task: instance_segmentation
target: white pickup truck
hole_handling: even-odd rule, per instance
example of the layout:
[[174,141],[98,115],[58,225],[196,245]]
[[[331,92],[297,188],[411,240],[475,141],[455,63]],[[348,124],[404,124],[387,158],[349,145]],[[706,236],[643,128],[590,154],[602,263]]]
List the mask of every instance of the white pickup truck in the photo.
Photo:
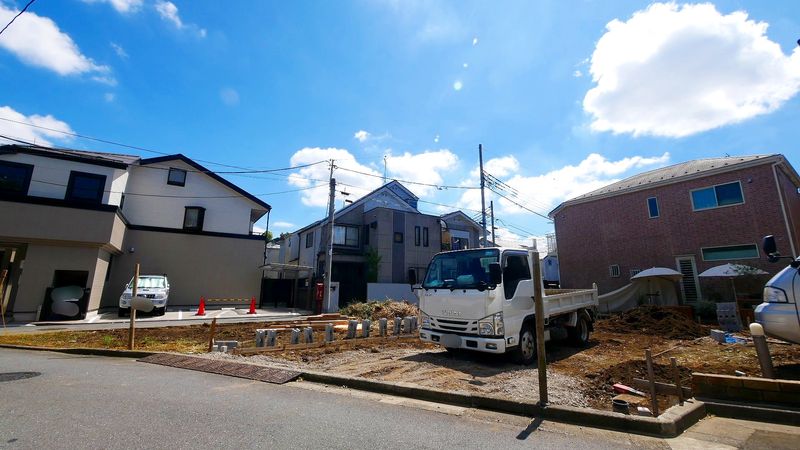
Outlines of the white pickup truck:
[[[449,349],[464,349],[494,353],[512,353],[515,361],[522,364],[530,364],[536,359],[534,292],[531,271],[533,253],[523,249],[503,248],[483,248],[443,252],[435,255],[431,261],[421,286],[414,288],[420,303],[421,317],[420,338],[424,341],[439,344]],[[593,328],[598,302],[597,289],[575,290],[545,290],[540,279],[542,285],[545,326],[545,340],[568,338],[575,345],[585,345]],[[416,284],[416,277],[413,271],[408,271],[411,284]]]

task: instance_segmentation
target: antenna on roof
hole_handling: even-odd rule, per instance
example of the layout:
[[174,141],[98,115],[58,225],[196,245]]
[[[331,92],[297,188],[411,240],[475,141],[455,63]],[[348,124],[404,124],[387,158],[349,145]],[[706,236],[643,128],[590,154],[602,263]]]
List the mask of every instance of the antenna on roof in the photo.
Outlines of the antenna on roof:
[[384,159],[383,157],[384,163],[384,167],[383,184],[386,184],[387,182],[387,156],[389,155],[384,155]]

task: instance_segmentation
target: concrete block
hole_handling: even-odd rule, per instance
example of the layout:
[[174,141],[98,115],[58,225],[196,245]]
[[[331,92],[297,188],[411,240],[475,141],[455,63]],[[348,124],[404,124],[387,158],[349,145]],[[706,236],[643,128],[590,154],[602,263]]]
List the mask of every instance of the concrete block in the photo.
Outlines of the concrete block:
[[742,381],[745,377],[738,377],[723,375],[710,374],[692,373],[692,381],[693,387],[696,382],[700,384],[706,384],[726,386],[737,387],[742,387]]
[[362,336],[363,338],[367,338],[370,336],[371,320],[367,319],[362,321]]
[[800,393],[800,381],[781,380],[777,383],[779,383],[779,388],[781,392],[794,393]]
[[305,343],[310,344],[314,342],[313,333],[313,328],[311,327],[306,327],[304,330],[304,339]]
[[239,343],[238,341],[232,340],[226,340],[224,341],[222,340],[218,340],[214,343],[220,346],[225,346],[229,349],[231,350],[238,347]]
[[349,320],[348,323],[348,328],[346,338],[349,339],[354,339],[356,336],[358,321],[356,320]]
[[334,339],[334,328],[333,324],[329,324],[331,323],[325,325],[325,342],[332,342]]
[[291,330],[290,344],[295,345],[295,344],[299,344],[300,332],[299,328],[295,328]]
[[714,329],[710,331],[710,337],[714,340],[719,343],[725,343],[725,332],[721,330],[718,330]]
[[277,334],[276,330],[272,329],[268,329],[266,334],[265,345],[265,346],[270,347],[274,347],[276,344],[276,338]]
[[726,387],[728,398],[736,400],[756,402],[763,401],[762,391],[747,389],[732,387]]
[[402,320],[400,317],[396,317],[395,316],[393,326],[394,324],[393,333],[395,335],[400,335],[401,331],[401,326]]
[[255,333],[255,343],[256,347],[264,347],[265,345],[266,334],[266,330],[264,329],[257,329]]
[[379,335],[384,338],[387,334],[387,329],[388,321],[386,318],[382,318],[380,319],[379,320]]
[[765,402],[776,403],[795,406],[795,407],[800,406],[800,393],[775,392],[773,391],[763,391],[762,394],[763,399]]
[[411,317],[406,316],[403,320],[403,326],[402,324],[403,333],[407,334],[412,332],[411,327],[412,321],[412,317]]
[[764,391],[780,391],[779,382],[773,380],[757,378],[753,378],[749,377],[745,378],[742,378],[743,387],[747,389],[757,390]]

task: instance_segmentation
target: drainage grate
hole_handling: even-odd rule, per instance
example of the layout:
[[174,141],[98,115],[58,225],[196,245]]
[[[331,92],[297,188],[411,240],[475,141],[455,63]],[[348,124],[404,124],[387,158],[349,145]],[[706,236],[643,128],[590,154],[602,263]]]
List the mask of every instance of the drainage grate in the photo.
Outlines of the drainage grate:
[[31,378],[42,375],[40,372],[8,372],[6,373],[0,373],[0,382],[12,381]]
[[301,372],[266,367],[242,363],[179,355],[167,354],[156,354],[141,359],[138,361],[154,364],[218,374],[266,382],[278,384],[282,384],[291,381],[300,376]]

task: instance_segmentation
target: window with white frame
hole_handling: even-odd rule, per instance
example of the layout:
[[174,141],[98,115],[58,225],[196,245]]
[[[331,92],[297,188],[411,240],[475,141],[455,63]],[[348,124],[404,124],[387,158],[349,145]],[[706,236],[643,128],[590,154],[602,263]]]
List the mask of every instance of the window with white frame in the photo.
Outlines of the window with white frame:
[[609,276],[615,278],[620,277],[621,273],[620,271],[620,267],[618,264],[614,264],[609,266]]
[[701,248],[702,257],[704,261],[716,261],[742,259],[755,259],[759,258],[759,253],[757,244],[746,244],[744,245],[739,245]]
[[359,247],[359,227],[355,226],[339,225],[334,225],[334,230],[333,241],[334,245],[353,247]]

